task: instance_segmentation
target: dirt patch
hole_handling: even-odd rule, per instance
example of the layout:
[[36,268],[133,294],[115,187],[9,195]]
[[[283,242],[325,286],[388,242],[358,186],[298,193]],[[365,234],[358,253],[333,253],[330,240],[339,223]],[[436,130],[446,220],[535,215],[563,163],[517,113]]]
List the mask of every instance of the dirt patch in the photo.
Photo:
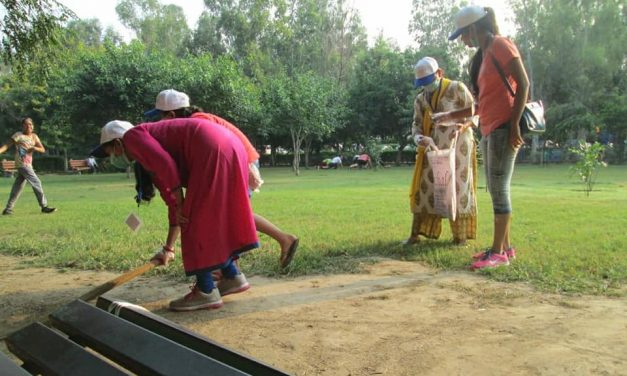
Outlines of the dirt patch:
[[[187,285],[156,277],[138,279],[110,292],[108,296],[137,304],[227,346],[250,355],[295,375],[442,375],[446,374],[483,375],[487,374],[556,375],[627,375],[627,302],[623,299],[595,297],[571,297],[539,293],[522,284],[504,284],[492,282],[471,273],[437,273],[417,263],[384,261],[367,268],[363,274],[323,276],[276,280],[257,277],[248,278],[254,287],[245,293],[226,297],[224,307],[218,310],[175,314],[166,309],[168,301],[187,292]],[[22,267],[22,259],[0,256],[0,337],[42,317],[51,311],[117,274]]]

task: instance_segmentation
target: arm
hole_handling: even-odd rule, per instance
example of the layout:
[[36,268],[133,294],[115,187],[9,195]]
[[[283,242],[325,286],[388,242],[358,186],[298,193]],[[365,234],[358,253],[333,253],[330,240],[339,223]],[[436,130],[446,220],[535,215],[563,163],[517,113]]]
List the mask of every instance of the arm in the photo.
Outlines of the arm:
[[509,62],[508,67],[512,77],[513,77],[517,84],[517,89],[515,94],[510,127],[510,143],[513,148],[519,148],[524,142],[520,130],[519,123],[528,97],[529,83],[527,75],[521,59],[517,57],[513,59]]
[[446,112],[437,113],[433,115],[434,122],[438,123],[455,122],[459,122],[471,117],[474,115],[474,104],[469,107],[458,110]]
[[45,151],[46,151],[39,138],[37,135],[34,135],[34,145],[31,149],[31,151],[36,151],[40,153],[45,153]]
[[9,140],[4,145],[0,146],[0,154],[1,154],[7,151],[9,147],[13,145],[14,144],[13,140]]
[[471,118],[474,114],[475,109],[473,96],[468,89],[462,82],[456,81],[452,81],[449,91],[453,96],[453,100],[456,108],[452,110],[437,113],[432,116],[433,121],[437,124],[444,123],[465,123],[467,119]]

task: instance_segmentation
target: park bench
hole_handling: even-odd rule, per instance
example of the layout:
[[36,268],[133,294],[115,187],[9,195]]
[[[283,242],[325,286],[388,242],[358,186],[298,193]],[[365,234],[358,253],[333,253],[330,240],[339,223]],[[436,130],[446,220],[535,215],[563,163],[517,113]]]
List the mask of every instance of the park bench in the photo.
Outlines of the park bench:
[[17,172],[17,167],[16,169],[15,161],[3,159],[2,162],[2,166],[3,176],[8,177],[12,177],[15,172]]
[[89,170],[91,169],[87,162],[87,160],[83,159],[78,160],[70,159],[69,161],[69,165],[72,172],[76,172],[80,175],[82,171]]
[[[119,375],[137,374],[142,375],[245,375],[278,376],[287,374],[248,356],[236,352],[135,305],[116,301],[100,296],[95,307],[81,300],[77,300],[60,308],[49,316],[51,328],[39,322],[33,323],[9,335],[6,339],[7,348],[23,362],[21,368],[14,369],[8,360],[0,358],[0,374],[15,375],[33,374],[54,375]],[[23,370],[29,373],[18,373]]]

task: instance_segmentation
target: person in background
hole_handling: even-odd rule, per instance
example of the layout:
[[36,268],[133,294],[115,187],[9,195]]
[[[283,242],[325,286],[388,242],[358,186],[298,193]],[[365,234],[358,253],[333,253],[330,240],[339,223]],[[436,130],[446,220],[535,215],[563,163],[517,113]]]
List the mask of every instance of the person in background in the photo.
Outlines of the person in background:
[[[472,268],[477,269],[507,265],[516,255],[510,239],[512,209],[510,191],[510,186],[517,152],[524,142],[518,125],[520,121],[528,95],[529,81],[518,50],[513,42],[500,35],[493,8],[477,6],[468,6],[461,9],[455,17],[456,30],[449,36],[449,40],[454,40],[461,36],[462,41],[467,47],[478,49],[470,63],[470,74],[471,86],[478,101],[478,113],[480,120],[481,144],[488,188],[491,196],[494,215],[494,228],[492,245],[485,251],[472,256],[477,260],[472,263]],[[504,73],[516,93],[512,98],[499,73],[499,67]]]
[[90,168],[90,172],[94,174],[98,171],[97,170],[98,165],[96,160],[93,156],[89,156],[86,160],[86,162],[89,168]]
[[317,169],[329,169],[332,162],[332,159],[330,158],[325,158],[327,159],[323,159],[317,167]]
[[[186,118],[184,117],[198,118],[210,120],[211,124],[215,124],[227,129],[235,135],[242,143],[247,153],[249,165],[249,169],[251,169],[251,180],[261,180],[252,178],[253,174],[259,176],[258,169],[258,161],[260,156],[252,144],[239,128],[226,120],[214,114],[203,112],[200,108],[190,106],[190,101],[187,94],[171,89],[167,89],[159,93],[156,99],[156,104],[155,109],[146,112],[144,115],[148,117],[153,117],[157,116],[163,119]],[[257,230],[271,237],[279,243],[281,249],[279,262],[280,268],[286,268],[292,261],[299,244],[299,239],[294,235],[283,231],[267,219],[258,214],[254,214],[255,223]],[[258,186],[251,189],[251,196],[253,190],[258,189]]]
[[372,162],[370,156],[367,154],[360,154],[357,159],[357,166],[360,168],[372,168]]
[[330,163],[328,167],[330,168],[337,169],[338,167],[342,167],[342,160],[340,156],[335,156],[337,157],[332,158]]
[[453,144],[455,148],[456,208],[455,220],[449,219],[454,244],[463,244],[469,239],[476,239],[476,151],[471,118],[474,108],[474,100],[469,90],[463,83],[446,79],[436,60],[430,57],[426,57],[419,60],[415,66],[415,88],[421,89],[414,102],[414,118],[412,126],[412,137],[417,146],[417,157],[410,192],[410,208],[413,214],[411,234],[403,243],[409,245],[419,243],[419,236],[435,239],[440,237],[442,218],[435,213],[433,170],[426,155],[427,148],[450,149]]
[[[169,307],[175,311],[185,311],[220,308],[223,304],[222,296],[246,291],[250,285],[234,263],[240,254],[259,247],[252,210],[248,196],[248,158],[243,145],[233,133],[204,119],[184,118],[141,124],[135,127],[128,122],[116,120],[107,123],[101,130],[100,146],[90,153],[97,157],[110,157],[111,164],[119,168],[129,167],[133,161],[139,162],[152,178],[168,208],[169,228],[164,246],[153,258],[165,266],[174,259],[174,244],[180,233],[183,264],[187,276],[196,276],[196,282],[191,292],[179,299],[170,302]],[[216,288],[212,276],[212,271],[220,269],[222,273],[220,284]]]
[[14,207],[27,181],[31,185],[36,197],[42,212],[47,214],[55,212],[57,208],[49,207],[39,178],[32,167],[32,159],[33,152],[45,153],[45,149],[38,136],[34,132],[34,125],[31,118],[26,117],[22,121],[22,131],[14,133],[9,141],[0,147],[0,154],[4,153],[11,146],[15,146],[15,163],[17,170],[17,175],[5,208],[2,213],[4,215],[12,215]]

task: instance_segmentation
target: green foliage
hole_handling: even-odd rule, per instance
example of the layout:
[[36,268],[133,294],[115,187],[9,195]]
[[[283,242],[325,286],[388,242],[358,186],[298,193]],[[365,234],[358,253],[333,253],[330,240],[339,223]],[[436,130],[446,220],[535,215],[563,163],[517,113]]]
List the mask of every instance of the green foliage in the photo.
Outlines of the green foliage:
[[55,0],[1,0],[0,4],[4,11],[4,16],[0,24],[0,31],[2,55],[5,62],[14,66],[20,71],[28,63],[37,60],[44,61],[55,54],[52,47],[58,45],[58,32],[62,23],[75,16],[72,11]]
[[[194,31],[187,26],[180,7],[162,4],[160,0],[126,0],[118,2],[117,11],[123,23],[136,32],[137,39],[126,45],[111,29],[103,32],[97,20],[74,20],[66,24],[60,40],[52,24],[59,25],[71,15],[54,0],[0,1],[5,8],[18,10],[5,16],[24,23],[23,33],[43,33],[35,50],[27,37],[21,65],[8,67],[0,76],[0,138],[13,133],[17,119],[26,115],[33,117],[44,142],[52,154],[82,155],[96,143],[100,126],[112,119],[125,119],[135,123],[143,121],[143,112],[153,107],[156,94],[167,87],[188,92],[193,103],[223,117],[242,128],[255,145],[303,151],[305,161],[330,144],[338,151],[363,144],[372,137],[398,145],[396,162],[402,162],[413,113],[413,66],[420,57],[434,56],[449,78],[458,79],[466,76],[458,65],[471,50],[445,40],[452,27],[451,17],[464,2],[452,0],[441,2],[413,1],[410,29],[420,49],[402,51],[381,38],[369,49],[359,13],[346,0],[235,0],[205,1],[206,9]],[[568,1],[513,0],[518,31],[515,37],[532,83],[532,95],[545,101],[549,128],[543,138],[568,146],[576,138],[583,139],[597,127],[610,135],[611,162],[623,163],[627,133],[627,76],[624,51],[627,35],[623,0]],[[39,28],[33,17],[39,14],[53,22]],[[44,47],[58,40],[62,47]],[[10,41],[5,34],[4,48]]]
[[[345,105],[341,95],[336,94],[342,89],[336,87],[332,81],[313,72],[309,72],[292,78],[284,74],[276,76],[265,84],[262,96],[267,109],[268,118],[275,132],[286,132],[292,140],[293,151],[300,151],[304,141],[309,138],[321,138],[329,134],[342,125],[339,121]],[[294,152],[293,171],[298,175],[300,170],[300,152]]]
[[146,46],[147,50],[152,52],[157,51],[176,54],[178,56],[184,55],[186,46],[189,45],[191,38],[191,31],[186,21],[185,15],[181,7],[173,4],[163,5],[157,0],[121,0],[116,7],[116,11],[120,19],[121,23],[133,30],[137,35],[138,39]]
[[411,126],[411,113],[414,109],[411,105],[414,94],[413,89],[413,73],[414,56],[407,54],[401,54],[384,40],[379,39],[372,48],[359,57],[349,90],[349,102],[352,113],[351,123],[346,136],[346,141],[354,141],[363,143],[371,136],[383,138],[388,137],[402,145],[407,144],[406,135]]
[[575,154],[579,157],[572,169],[579,177],[584,185],[584,191],[588,197],[598,176],[598,171],[599,167],[607,167],[607,165],[602,159],[605,147],[597,142],[591,144],[581,142],[578,147],[569,149],[569,151]]
[[66,168],[66,159],[62,156],[40,155],[34,157],[33,166],[37,172],[63,172]]
[[[589,129],[601,113],[609,94],[617,90],[619,94],[624,94],[627,87],[624,78],[627,74],[624,47],[627,43],[627,25],[623,0],[572,1],[568,0],[542,1],[537,0],[512,0],[519,32],[516,37],[532,83],[532,96],[543,100],[548,110],[547,116],[556,117],[556,122],[548,121],[549,129],[556,126],[556,133],[549,134],[557,141],[564,141],[568,135],[583,129]],[[559,109],[552,112],[554,107]]]

